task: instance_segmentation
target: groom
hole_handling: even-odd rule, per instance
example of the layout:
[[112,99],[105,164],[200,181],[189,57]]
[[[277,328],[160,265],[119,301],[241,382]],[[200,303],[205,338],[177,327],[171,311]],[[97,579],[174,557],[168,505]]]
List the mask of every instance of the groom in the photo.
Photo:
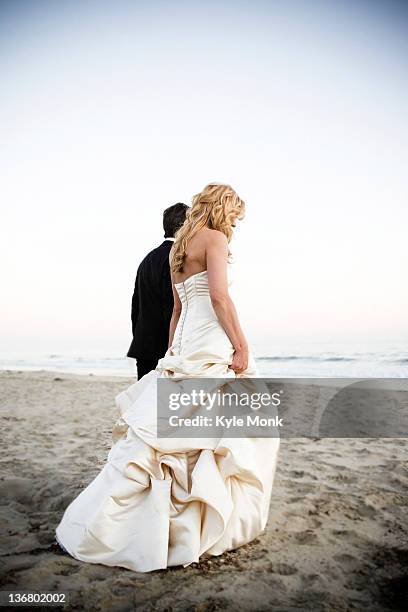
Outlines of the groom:
[[138,379],[155,368],[159,359],[163,357],[168,347],[169,326],[173,308],[173,295],[169,264],[169,254],[174,238],[174,234],[184,222],[188,206],[180,202],[164,210],[163,217],[164,240],[162,244],[147,254],[138,268],[133,295],[131,315],[133,340],[126,356],[136,359]]

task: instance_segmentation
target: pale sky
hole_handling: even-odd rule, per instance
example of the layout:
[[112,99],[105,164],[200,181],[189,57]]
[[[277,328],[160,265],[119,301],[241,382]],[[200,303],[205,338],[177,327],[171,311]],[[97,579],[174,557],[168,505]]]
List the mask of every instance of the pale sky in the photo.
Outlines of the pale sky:
[[408,168],[408,6],[398,2],[325,1],[143,2],[38,2],[1,2],[0,7],[0,165],[2,292],[0,319],[1,353],[88,353],[125,354],[130,342],[130,303],[137,266],[147,252],[162,242],[162,209],[178,201],[187,202],[210,181],[229,182],[247,202],[247,219],[238,227],[231,248],[234,256],[232,292],[247,335],[254,346],[271,346],[275,341],[323,340],[408,338],[407,234]]

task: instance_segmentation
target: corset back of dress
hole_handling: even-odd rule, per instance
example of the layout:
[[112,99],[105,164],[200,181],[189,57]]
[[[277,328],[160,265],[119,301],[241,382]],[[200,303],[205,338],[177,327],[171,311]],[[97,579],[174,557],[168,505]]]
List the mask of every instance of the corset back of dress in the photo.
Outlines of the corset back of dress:
[[183,282],[174,284],[182,305],[182,309],[174,337],[173,348],[176,352],[181,352],[182,347],[186,344],[203,342],[204,338],[204,334],[210,335],[207,340],[215,339],[213,336],[214,332],[218,338],[222,337],[227,344],[229,344],[229,340],[219,323],[211,302],[209,290],[207,272],[204,271],[191,276]]
[[207,317],[212,320],[217,319],[211,301],[208,283],[207,271],[204,271],[191,276],[184,282],[175,284],[176,289],[182,305],[182,310],[180,319],[191,318],[194,316],[201,319]]

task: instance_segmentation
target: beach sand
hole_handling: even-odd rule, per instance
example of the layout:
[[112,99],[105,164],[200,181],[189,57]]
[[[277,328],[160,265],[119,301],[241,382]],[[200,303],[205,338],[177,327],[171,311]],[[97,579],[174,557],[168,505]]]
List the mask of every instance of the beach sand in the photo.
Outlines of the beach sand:
[[267,529],[257,540],[232,552],[205,560],[191,566],[142,574],[123,569],[82,563],[63,553],[55,543],[54,531],[67,505],[101,470],[111,445],[111,428],[118,415],[114,396],[134,381],[122,378],[72,375],[46,372],[4,372],[0,374],[1,396],[1,450],[0,515],[1,590],[28,590],[69,593],[67,610],[209,611],[214,610],[303,610],[324,611],[367,610],[407,610],[408,520],[408,468],[407,441],[403,439],[290,439],[282,440]]

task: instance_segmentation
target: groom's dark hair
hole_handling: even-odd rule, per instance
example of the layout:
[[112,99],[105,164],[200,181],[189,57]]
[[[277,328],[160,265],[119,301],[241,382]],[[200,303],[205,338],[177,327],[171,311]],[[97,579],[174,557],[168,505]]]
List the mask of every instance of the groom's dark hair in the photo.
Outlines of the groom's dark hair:
[[187,211],[189,207],[183,203],[176,203],[176,204],[166,209],[163,214],[163,227],[165,234],[165,238],[173,237],[176,232],[183,224],[185,220]]

